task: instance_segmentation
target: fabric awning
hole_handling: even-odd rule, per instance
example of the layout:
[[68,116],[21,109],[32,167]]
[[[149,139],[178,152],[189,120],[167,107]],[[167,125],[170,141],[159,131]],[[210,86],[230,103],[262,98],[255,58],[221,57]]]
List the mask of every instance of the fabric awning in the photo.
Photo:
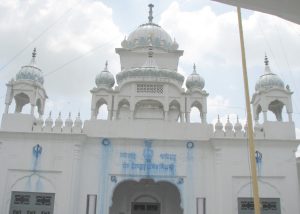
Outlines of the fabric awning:
[[278,16],[284,19],[300,24],[300,0],[212,0],[219,2],[232,5],[235,6],[239,6],[239,7],[248,9],[262,12]]

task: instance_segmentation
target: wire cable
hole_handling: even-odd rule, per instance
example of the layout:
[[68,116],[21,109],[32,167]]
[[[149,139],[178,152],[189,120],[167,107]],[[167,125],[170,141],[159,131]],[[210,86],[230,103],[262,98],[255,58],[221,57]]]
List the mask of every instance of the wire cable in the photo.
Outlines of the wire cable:
[[73,5],[72,7],[68,9],[60,16],[53,22],[48,26],[40,33],[30,42],[28,43],[20,50],[11,58],[5,63],[0,67],[0,71],[4,70],[7,67],[19,56],[29,47],[37,41],[45,34],[57,24],[63,18],[73,10],[82,0],[80,0],[76,3],[78,4]]

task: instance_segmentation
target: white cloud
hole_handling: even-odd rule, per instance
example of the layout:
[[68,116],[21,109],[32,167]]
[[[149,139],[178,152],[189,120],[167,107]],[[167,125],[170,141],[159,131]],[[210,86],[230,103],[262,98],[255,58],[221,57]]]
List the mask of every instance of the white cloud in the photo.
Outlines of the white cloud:
[[[173,36],[175,36],[181,48],[185,50],[182,63],[189,64],[196,62],[203,68],[222,68],[223,71],[228,71],[230,67],[240,67],[241,63],[239,37],[236,11],[228,12],[218,15],[210,6],[206,6],[198,10],[190,11],[183,11],[177,2],[173,2],[161,16],[160,24]],[[292,24],[277,17],[256,12],[243,20],[248,66],[251,67],[263,64],[263,57],[266,51],[272,59],[271,65],[280,72],[285,72],[286,64],[286,59],[288,59],[290,65],[294,70],[299,70],[300,66],[300,62],[297,58],[297,54],[300,48],[299,34],[300,30],[300,25]]]
[[117,45],[116,41],[120,40],[120,33],[117,26],[113,24],[112,17],[112,10],[99,1],[90,1],[86,2],[83,2],[79,5],[73,9],[72,13],[66,19],[62,25],[63,31],[57,31],[49,37],[47,44],[50,50],[56,52],[60,52],[64,50],[73,50],[78,52],[83,53],[88,51],[96,46],[109,42],[113,42],[116,46]]
[[208,107],[210,110],[212,109],[216,110],[214,111],[226,109],[229,105],[229,100],[220,95],[218,95],[214,97],[208,97],[207,104],[208,102]]
[[[173,36],[175,36],[180,48],[184,50],[184,54],[180,61],[181,73],[189,73],[188,69],[195,62],[197,66],[197,70],[204,78],[206,82],[205,90],[211,95],[208,98],[208,120],[217,118],[217,114],[224,115],[230,114],[235,112],[241,117],[245,117],[244,102],[244,90],[241,71],[241,61],[240,46],[237,19],[237,15],[235,10],[219,14],[215,12],[213,7],[207,6],[189,11],[183,10],[178,2],[173,2],[161,15],[160,25]],[[281,19],[277,17],[257,12],[252,12],[243,17],[243,22],[246,50],[250,91],[254,91],[255,82],[262,73],[264,69],[264,54],[267,53],[270,60],[271,69],[281,77],[287,85],[288,83],[294,92],[293,99],[295,105],[295,113],[300,111],[296,107],[300,105],[298,97],[300,96],[300,89],[297,84],[300,79],[300,62],[298,59],[298,53],[300,49],[300,26]],[[299,126],[300,121],[296,120],[296,126]]]
[[[5,91],[5,82],[14,77],[21,67],[30,61],[32,48],[37,47],[38,52],[37,59],[37,64],[43,71],[45,75],[45,82],[44,86],[48,94],[49,98],[47,101],[46,114],[50,111],[61,111],[65,108],[69,111],[73,111],[77,112],[79,108],[88,112],[84,114],[89,118],[90,103],[85,106],[80,106],[82,102],[88,98],[89,102],[91,98],[89,90],[95,86],[94,80],[96,76],[104,67],[105,60],[109,60],[109,68],[111,72],[115,73],[119,72],[120,68],[118,57],[114,52],[114,48],[119,46],[123,36],[118,27],[113,21],[112,10],[100,1],[86,0],[88,1],[68,0],[64,1],[54,0],[39,1],[35,0],[28,1],[4,0],[0,4],[0,41],[6,41],[1,43],[0,58],[0,67],[6,63],[11,58],[35,38],[39,37],[38,40],[31,45],[7,67],[0,72],[1,86],[1,91]],[[46,32],[40,37],[38,36],[46,30]],[[67,102],[73,102],[69,105],[65,104]],[[79,60],[69,61],[78,58]]]

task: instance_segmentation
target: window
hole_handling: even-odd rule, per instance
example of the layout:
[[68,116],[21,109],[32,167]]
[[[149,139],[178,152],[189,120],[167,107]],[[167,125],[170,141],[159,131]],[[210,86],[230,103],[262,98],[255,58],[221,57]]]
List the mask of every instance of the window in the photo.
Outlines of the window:
[[146,84],[142,83],[144,84],[137,84],[137,93],[142,93],[159,94],[163,94],[163,85],[161,84]]
[[51,196],[36,196],[36,200],[35,205],[42,206],[40,205],[49,206],[51,205]]
[[20,192],[14,191],[13,193],[12,191],[11,199],[10,210],[9,214],[53,214],[54,204],[54,198],[55,194],[53,193],[49,193],[27,192]]
[[[261,214],[281,214],[280,201],[280,199],[278,198],[260,198],[261,206]],[[254,210],[254,205],[253,198],[238,198],[238,214],[252,214]]]

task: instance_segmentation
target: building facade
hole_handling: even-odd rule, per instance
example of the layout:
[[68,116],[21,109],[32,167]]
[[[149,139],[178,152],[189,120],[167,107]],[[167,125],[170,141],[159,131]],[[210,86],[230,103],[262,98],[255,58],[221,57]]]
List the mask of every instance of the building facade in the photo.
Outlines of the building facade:
[[[110,73],[107,62],[95,80],[96,86],[92,89],[91,118],[83,122],[78,114],[74,121],[70,114],[64,122],[60,115],[54,120],[50,114],[43,120],[45,104],[47,98],[42,71],[36,66],[36,50],[29,65],[23,66],[14,79],[8,82],[5,103],[6,108],[2,116],[0,135],[0,213],[19,214],[105,214],[222,214],[226,213],[241,214],[253,213],[253,208],[247,139],[247,125],[243,126],[238,119],[233,124],[229,119],[225,125],[219,121],[214,126],[206,121],[208,93],[204,90],[205,82],[194,65],[191,74],[186,78],[177,72],[179,59],[183,53],[176,41],[172,39],[166,31],[153,22],[152,9],[153,5],[149,5],[150,9],[147,23],[141,25],[121,42],[121,47],[115,49],[120,58],[121,70],[115,77]],[[295,135],[295,127],[292,116],[292,91],[277,75],[272,72],[266,56],[264,72],[257,81],[252,99],[258,179],[263,214],[300,213],[299,202],[299,177],[295,152],[299,143]],[[200,123],[190,123],[190,112],[195,106],[199,111]],[[99,119],[99,110],[103,104],[107,106],[107,120]],[[273,112],[277,121],[269,121],[267,112]],[[22,113],[23,107],[27,105],[32,109],[29,114]],[[282,114],[287,114],[287,121],[283,121]],[[14,107],[16,112],[10,113],[9,109]]]

